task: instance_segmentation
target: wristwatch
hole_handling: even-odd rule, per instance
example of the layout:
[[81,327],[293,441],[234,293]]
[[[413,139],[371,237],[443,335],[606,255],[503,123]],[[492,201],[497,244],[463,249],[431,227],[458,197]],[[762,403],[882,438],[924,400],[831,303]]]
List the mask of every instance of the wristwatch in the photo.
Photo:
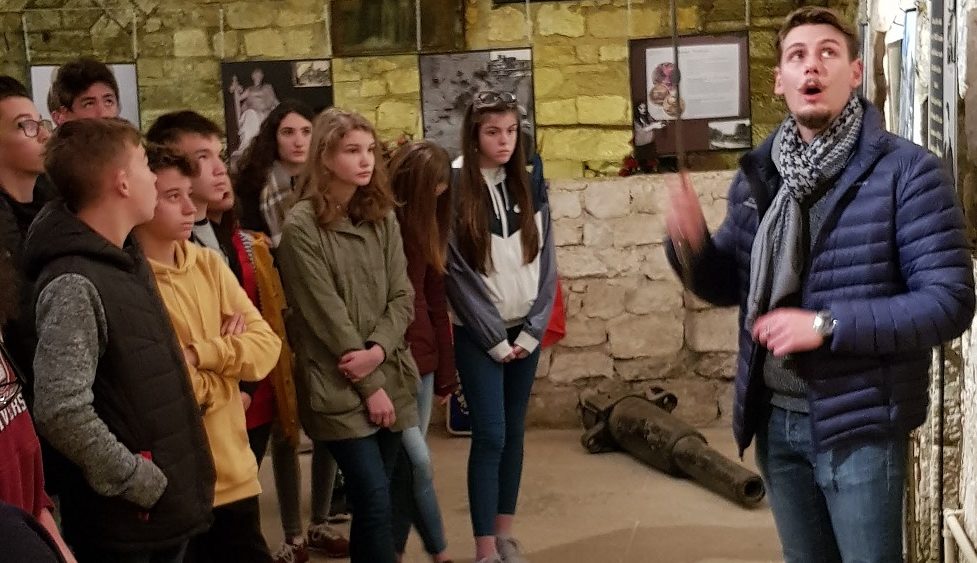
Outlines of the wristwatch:
[[816,313],[813,323],[813,328],[816,333],[822,337],[826,338],[831,336],[837,323],[837,321],[829,310],[821,310]]

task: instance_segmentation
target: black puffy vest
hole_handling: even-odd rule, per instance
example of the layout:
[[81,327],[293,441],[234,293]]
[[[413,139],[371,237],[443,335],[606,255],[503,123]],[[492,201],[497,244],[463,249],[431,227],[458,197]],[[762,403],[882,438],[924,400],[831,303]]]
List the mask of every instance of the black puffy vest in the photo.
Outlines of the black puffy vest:
[[146,261],[138,248],[128,245],[124,250],[110,244],[56,202],[44,208],[32,226],[24,250],[29,275],[36,278],[35,299],[49,282],[62,274],[80,274],[92,282],[101,298],[107,324],[107,346],[99,359],[93,390],[95,411],[115,435],[133,453],[150,452],[153,461],[168,478],[168,486],[159,501],[146,515],[140,507],[123,499],[99,496],[87,485],[79,468],[69,464],[61,497],[61,509],[66,536],[94,546],[122,551],[150,549],[173,545],[206,529],[211,521],[215,476],[210,449],[177,340]]

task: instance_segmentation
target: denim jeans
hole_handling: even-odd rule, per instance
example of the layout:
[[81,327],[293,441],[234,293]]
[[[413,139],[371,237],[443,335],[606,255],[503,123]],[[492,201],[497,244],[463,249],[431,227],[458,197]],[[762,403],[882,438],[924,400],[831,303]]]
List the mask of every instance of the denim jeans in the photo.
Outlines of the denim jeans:
[[768,422],[757,435],[757,463],[763,476],[781,542],[785,563],[897,563],[903,561],[902,544],[902,514],[908,435],[859,442],[819,452],[813,451],[810,415],[772,407]]
[[336,461],[345,478],[347,493],[352,503],[352,518],[350,534],[350,563],[396,563],[392,530],[392,517],[390,487],[390,477],[402,442],[401,433],[382,429],[372,435],[362,438],[324,442]]
[[403,446],[392,481],[394,512],[393,528],[395,547],[399,553],[403,553],[412,523],[417,528],[427,554],[438,554],[446,549],[444,529],[433,480],[433,470],[430,453],[425,437],[430,418],[433,401],[434,375],[430,373],[421,377],[418,392],[419,425],[403,431]]
[[[300,469],[297,448],[285,438],[277,424],[271,423],[248,431],[250,445],[260,469],[270,438],[272,463],[275,486],[284,535],[286,539],[299,538],[303,530],[300,509]],[[312,525],[326,522],[331,508],[332,493],[337,471],[336,462],[323,442],[313,443],[311,470],[311,521]]]
[[[456,363],[462,388],[470,411],[472,435],[468,466],[468,494],[474,537],[495,536],[495,517],[500,514],[513,515],[516,509],[523,465],[525,420],[539,357],[539,347],[527,357],[503,364],[493,360],[464,327],[454,326]],[[518,335],[520,328],[509,329],[508,337],[512,342]]]

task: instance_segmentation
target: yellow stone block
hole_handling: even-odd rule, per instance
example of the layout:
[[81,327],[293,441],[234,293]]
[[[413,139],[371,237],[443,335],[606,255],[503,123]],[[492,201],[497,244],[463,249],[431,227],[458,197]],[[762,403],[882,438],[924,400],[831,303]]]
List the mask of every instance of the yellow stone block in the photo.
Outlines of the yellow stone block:
[[582,37],[585,32],[585,19],[577,10],[571,11],[566,4],[542,4],[536,12],[536,32],[545,36],[559,35],[569,37]]
[[541,135],[542,156],[549,159],[586,161],[593,160],[616,160],[622,158],[631,152],[630,142],[632,135],[631,129],[612,130],[595,128],[578,127],[580,128],[545,128],[540,131]]
[[594,64],[600,62],[599,49],[601,48],[597,45],[577,45],[575,49],[578,60],[583,63],[590,64]]
[[[232,30],[226,30],[224,34],[216,33],[212,36],[212,41],[213,51],[217,57],[223,56],[229,58],[233,58],[238,56],[240,52],[240,32]],[[223,51],[221,49],[223,40]]]
[[357,67],[352,60],[344,59],[333,59],[332,74],[332,79],[334,83],[347,82],[356,82],[361,80],[362,76]]
[[645,7],[638,9],[632,9],[632,15],[630,23],[630,32],[635,37],[653,37],[664,36],[670,28],[669,10],[666,3],[661,3],[659,7]]
[[594,95],[617,94],[624,92],[629,92],[628,72],[627,65],[623,63],[605,63],[599,71],[567,74],[566,78],[569,84],[567,88],[572,90],[573,95]]
[[312,24],[316,24],[322,13],[308,9],[293,9],[287,8],[278,12],[276,24],[283,27]]
[[312,26],[304,26],[306,27],[288,28],[284,30],[284,36],[286,52],[287,56],[296,56],[298,57],[311,55],[314,44],[314,32]]
[[582,163],[579,161],[569,160],[544,159],[544,172],[547,179],[555,180],[556,179],[570,179],[582,177],[583,173]]
[[370,57],[367,59],[367,67],[370,72],[379,74],[380,73],[386,72],[397,69],[400,65],[395,62],[396,57]]
[[534,72],[534,88],[537,99],[546,97],[558,92],[564,81],[563,73],[559,69],[542,67],[537,67]]
[[535,66],[544,66],[561,67],[568,65],[577,64],[579,61],[575,55],[575,51],[572,45],[569,43],[565,45],[558,45],[536,46],[533,50]]
[[142,57],[136,61],[137,69],[137,73],[140,79],[157,79],[164,78],[165,74],[164,69],[164,63],[165,59],[157,58]]
[[360,81],[360,95],[364,97],[384,96],[388,92],[386,80],[381,79],[367,79]]
[[268,3],[263,2],[245,1],[237,1],[225,7],[225,21],[228,27],[235,29],[254,29],[265,28],[271,26],[275,20],[277,14],[274,6]]
[[587,25],[589,34],[595,37],[602,38],[608,38],[627,37],[629,31],[627,15],[627,9],[614,8],[597,11],[589,15]]
[[390,71],[385,74],[386,82],[390,92],[393,94],[412,94],[420,91],[419,69],[415,68],[407,68]]
[[523,11],[510,6],[492,10],[488,13],[487,23],[489,31],[488,36],[488,41],[505,42],[511,42],[527,38],[527,23]]
[[187,29],[176,31],[173,36],[174,50],[174,55],[178,57],[188,57],[207,56],[211,55],[211,46],[207,35],[205,31],[201,29]]
[[603,125],[627,125],[630,121],[628,115],[628,100],[621,96],[604,95],[600,96],[581,96],[576,99],[578,121],[582,124]]
[[419,114],[418,103],[409,103],[401,101],[389,100],[381,103],[377,110],[377,127],[382,129],[412,131],[416,131],[419,119]]
[[698,6],[678,7],[677,21],[678,27],[680,31],[689,31],[696,30],[702,27],[702,13]]
[[536,122],[541,125],[570,125],[578,123],[576,101],[572,99],[563,99],[553,101],[537,102],[536,107]]
[[627,61],[629,56],[629,49],[627,44],[620,45],[604,45],[599,48],[599,60],[603,62],[608,62]]
[[280,57],[285,56],[286,52],[284,39],[278,30],[269,28],[251,31],[245,33],[244,38],[245,47],[247,56],[252,57],[258,56],[269,57]]

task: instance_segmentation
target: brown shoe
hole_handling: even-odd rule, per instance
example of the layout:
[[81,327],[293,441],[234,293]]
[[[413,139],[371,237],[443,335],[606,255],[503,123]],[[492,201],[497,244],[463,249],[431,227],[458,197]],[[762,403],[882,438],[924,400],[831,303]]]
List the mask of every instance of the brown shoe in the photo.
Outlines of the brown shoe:
[[325,553],[328,557],[335,558],[345,558],[349,557],[349,540],[334,530],[327,523],[311,524],[307,533],[307,542],[308,548]]

